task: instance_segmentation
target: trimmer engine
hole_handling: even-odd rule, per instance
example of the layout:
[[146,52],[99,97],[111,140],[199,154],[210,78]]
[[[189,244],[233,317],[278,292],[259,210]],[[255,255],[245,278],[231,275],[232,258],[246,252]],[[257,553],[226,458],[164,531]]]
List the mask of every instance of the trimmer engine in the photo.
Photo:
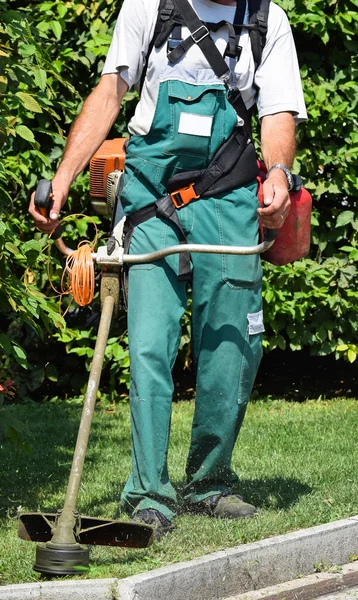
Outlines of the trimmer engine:
[[103,215],[111,215],[113,210],[119,183],[124,170],[125,150],[124,146],[128,138],[117,138],[110,140],[106,140],[95,153],[90,162],[90,193],[92,206],[97,213]]

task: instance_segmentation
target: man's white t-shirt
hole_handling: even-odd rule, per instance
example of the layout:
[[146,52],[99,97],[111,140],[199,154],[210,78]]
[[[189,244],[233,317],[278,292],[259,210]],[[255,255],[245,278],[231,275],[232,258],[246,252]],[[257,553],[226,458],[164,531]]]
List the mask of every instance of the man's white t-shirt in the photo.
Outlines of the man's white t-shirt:
[[[290,26],[285,13],[279,6],[271,2],[270,6],[266,44],[262,54],[262,59],[256,73],[252,54],[249,34],[244,29],[240,37],[241,55],[237,63],[232,59],[228,59],[231,69],[231,86],[240,89],[244,101],[248,109],[257,103],[259,117],[280,112],[292,112],[297,123],[307,118],[296,52]],[[150,43],[153,37],[158,13],[159,0],[124,0],[116,25],[113,37],[102,75],[119,72],[130,88],[139,86]],[[169,79],[178,79],[192,83],[203,84],[218,83],[218,79],[215,75],[199,47],[195,43],[177,64],[169,65],[167,57],[167,43],[159,49],[154,49],[149,57],[146,78],[135,113],[128,126],[132,134],[144,135],[148,133],[153,120],[160,82]],[[222,5],[210,0],[188,0],[202,21],[217,22],[223,20],[233,23],[236,7]],[[227,26],[210,35],[223,55],[226,48],[228,37]],[[190,34],[186,27],[182,27],[182,35],[185,40]],[[248,21],[248,10],[244,20]]]

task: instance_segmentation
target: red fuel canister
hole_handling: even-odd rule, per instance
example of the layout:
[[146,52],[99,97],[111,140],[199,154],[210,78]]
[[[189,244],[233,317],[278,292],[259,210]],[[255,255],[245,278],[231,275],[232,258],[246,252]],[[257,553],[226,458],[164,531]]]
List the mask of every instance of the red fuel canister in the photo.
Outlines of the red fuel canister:
[[[261,255],[263,259],[275,265],[280,266],[293,262],[302,258],[308,254],[310,247],[310,228],[312,201],[311,196],[307,190],[302,187],[296,191],[290,191],[291,206],[290,211],[283,225],[280,229],[277,237],[272,247],[267,251]],[[260,171],[258,178],[259,185],[258,192],[259,204],[263,204],[263,182],[265,181],[267,171],[264,163],[258,162]]]

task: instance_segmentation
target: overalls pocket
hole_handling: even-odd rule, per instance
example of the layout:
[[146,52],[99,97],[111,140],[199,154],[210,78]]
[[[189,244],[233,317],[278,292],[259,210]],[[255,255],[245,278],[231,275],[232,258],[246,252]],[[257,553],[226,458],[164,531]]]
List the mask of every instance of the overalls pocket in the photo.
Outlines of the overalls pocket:
[[[170,129],[168,142],[163,149],[164,155],[186,156],[208,160],[211,148],[211,138],[215,132],[215,137],[222,132],[222,138],[224,134],[224,117],[225,89],[220,85],[213,85],[209,86],[188,84],[177,80],[170,80],[168,84],[168,96],[170,116]],[[194,164],[191,168],[198,168]]]
[[[228,192],[215,199],[215,207],[221,245],[228,246],[242,246],[249,247],[258,244],[258,220],[256,211],[258,206],[258,200],[256,194],[257,185],[254,181],[252,184]],[[247,288],[254,288],[261,282],[262,270],[259,254],[247,255],[238,255],[222,254],[222,278],[228,286],[234,289]]]

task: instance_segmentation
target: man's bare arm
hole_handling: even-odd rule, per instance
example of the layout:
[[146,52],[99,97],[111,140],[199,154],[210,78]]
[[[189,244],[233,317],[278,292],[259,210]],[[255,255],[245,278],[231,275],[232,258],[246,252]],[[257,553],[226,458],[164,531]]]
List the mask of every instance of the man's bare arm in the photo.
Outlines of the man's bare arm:
[[[261,140],[263,159],[268,169],[273,165],[279,163],[290,169],[293,163],[295,151],[295,125],[293,117],[291,113],[283,112],[272,115],[268,115],[262,118],[261,127]],[[265,208],[259,208],[258,213],[261,222],[265,227],[272,228],[280,228],[283,224],[289,212],[290,206],[290,201],[288,191],[288,182],[285,174],[281,169],[277,168],[272,170],[263,187],[264,199]]]
[[71,129],[60,165],[57,172],[52,181],[54,200],[50,218],[43,217],[34,206],[34,194],[32,194],[29,210],[38,228],[45,233],[49,233],[57,227],[59,211],[66,202],[70,187],[77,176],[85,167],[93,155],[105,139],[118,115],[123,97],[129,87],[119,74],[107,74],[102,77],[99,83],[86,100],[79,115]]

